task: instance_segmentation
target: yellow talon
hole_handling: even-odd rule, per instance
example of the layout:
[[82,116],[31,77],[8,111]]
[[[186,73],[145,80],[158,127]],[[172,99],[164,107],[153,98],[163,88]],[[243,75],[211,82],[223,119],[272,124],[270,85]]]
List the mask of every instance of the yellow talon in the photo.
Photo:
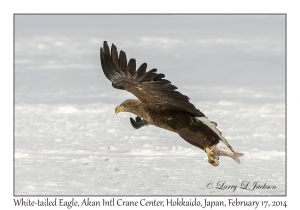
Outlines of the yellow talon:
[[218,166],[218,161],[214,156],[214,151],[215,147],[212,148],[206,147],[205,150],[207,154],[208,158],[208,162],[213,166],[215,167]]

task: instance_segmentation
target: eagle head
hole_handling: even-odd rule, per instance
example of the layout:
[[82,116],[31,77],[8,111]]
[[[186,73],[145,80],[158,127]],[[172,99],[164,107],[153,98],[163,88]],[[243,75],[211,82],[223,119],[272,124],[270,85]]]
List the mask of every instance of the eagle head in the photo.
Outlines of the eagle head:
[[118,105],[115,109],[115,113],[118,114],[120,112],[130,112],[136,114],[136,112],[138,109],[138,105],[141,104],[141,101],[133,99],[127,99],[129,100],[125,100],[122,104]]

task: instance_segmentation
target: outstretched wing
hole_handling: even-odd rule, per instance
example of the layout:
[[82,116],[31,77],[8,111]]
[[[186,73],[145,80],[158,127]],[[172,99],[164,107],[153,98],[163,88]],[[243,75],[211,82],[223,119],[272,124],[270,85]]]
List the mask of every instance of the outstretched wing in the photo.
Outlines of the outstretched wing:
[[177,91],[176,92],[177,86],[172,85],[170,81],[163,79],[165,75],[160,73],[156,73],[157,69],[153,69],[147,72],[146,73],[147,64],[143,63],[136,71],[136,63],[135,59],[130,59],[127,65],[127,59],[124,51],[120,51],[119,57],[116,46],[113,43],[110,52],[109,47],[105,40],[100,50],[100,58],[103,71],[106,77],[112,82],[112,86],[115,88],[129,91],[137,97],[141,101],[151,107],[163,110],[185,111],[190,113],[197,117],[204,117],[204,114],[200,110],[196,109],[194,105],[189,102],[189,98]]

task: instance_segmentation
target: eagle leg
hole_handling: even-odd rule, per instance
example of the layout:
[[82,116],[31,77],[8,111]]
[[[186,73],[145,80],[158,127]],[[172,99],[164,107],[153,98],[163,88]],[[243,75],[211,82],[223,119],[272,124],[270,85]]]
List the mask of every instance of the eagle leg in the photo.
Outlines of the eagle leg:
[[208,161],[211,165],[216,167],[217,165],[218,167],[219,161],[218,163],[218,158],[216,158],[215,154],[214,156],[214,151],[215,147],[209,148],[211,147],[206,147],[205,149],[205,153],[206,152],[208,157]]
[[146,121],[141,119],[141,118],[137,116],[135,121],[134,119],[130,117],[130,121],[132,126],[136,129],[138,129],[144,126],[147,126],[149,123]]

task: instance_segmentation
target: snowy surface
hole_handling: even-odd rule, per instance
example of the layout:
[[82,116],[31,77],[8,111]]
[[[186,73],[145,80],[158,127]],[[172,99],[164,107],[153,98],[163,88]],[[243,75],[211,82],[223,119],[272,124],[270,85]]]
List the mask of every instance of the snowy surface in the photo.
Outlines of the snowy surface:
[[[132,114],[122,113],[115,116],[114,111],[115,104],[96,103],[83,105],[67,104],[40,104],[18,103],[15,107],[15,194],[21,195],[150,195],[285,195],[285,106],[283,102],[263,103],[245,103],[229,101],[212,102],[208,101],[194,103],[212,120],[218,122],[218,127],[236,151],[245,153],[241,160],[242,164],[238,165],[231,159],[227,157],[221,157],[219,166],[215,168],[208,164],[206,153],[188,144],[176,134],[151,126],[136,130],[130,125],[129,118]],[[276,186],[276,190],[256,190],[250,191],[242,189],[230,190],[206,189],[206,184],[211,181],[216,185],[219,181],[224,182],[228,185],[240,185],[244,181],[265,183]]]
[[[286,181],[285,173],[286,161],[285,144],[285,33],[284,16],[235,15],[231,16],[200,15],[180,16],[71,16],[35,16],[16,16],[15,23],[15,195],[285,195]],[[228,157],[221,157],[219,166],[215,168],[210,165],[204,152],[187,143],[176,134],[149,126],[136,130],[130,125],[129,118],[134,116],[128,113],[114,114],[114,108],[128,98],[135,98],[128,92],[113,89],[101,70],[99,59],[99,49],[104,40],[115,43],[119,50],[124,50],[129,58],[133,57],[137,59],[137,65],[147,61],[149,68],[157,68],[159,73],[165,73],[167,78],[184,94],[191,98],[191,102],[211,120],[218,123],[218,128],[236,152],[244,152],[240,165]],[[249,189],[256,181],[261,185],[276,186],[276,189],[265,189],[245,190],[240,188],[241,184],[249,181]],[[230,189],[216,189],[222,185]],[[238,186],[234,192],[230,186]]]

